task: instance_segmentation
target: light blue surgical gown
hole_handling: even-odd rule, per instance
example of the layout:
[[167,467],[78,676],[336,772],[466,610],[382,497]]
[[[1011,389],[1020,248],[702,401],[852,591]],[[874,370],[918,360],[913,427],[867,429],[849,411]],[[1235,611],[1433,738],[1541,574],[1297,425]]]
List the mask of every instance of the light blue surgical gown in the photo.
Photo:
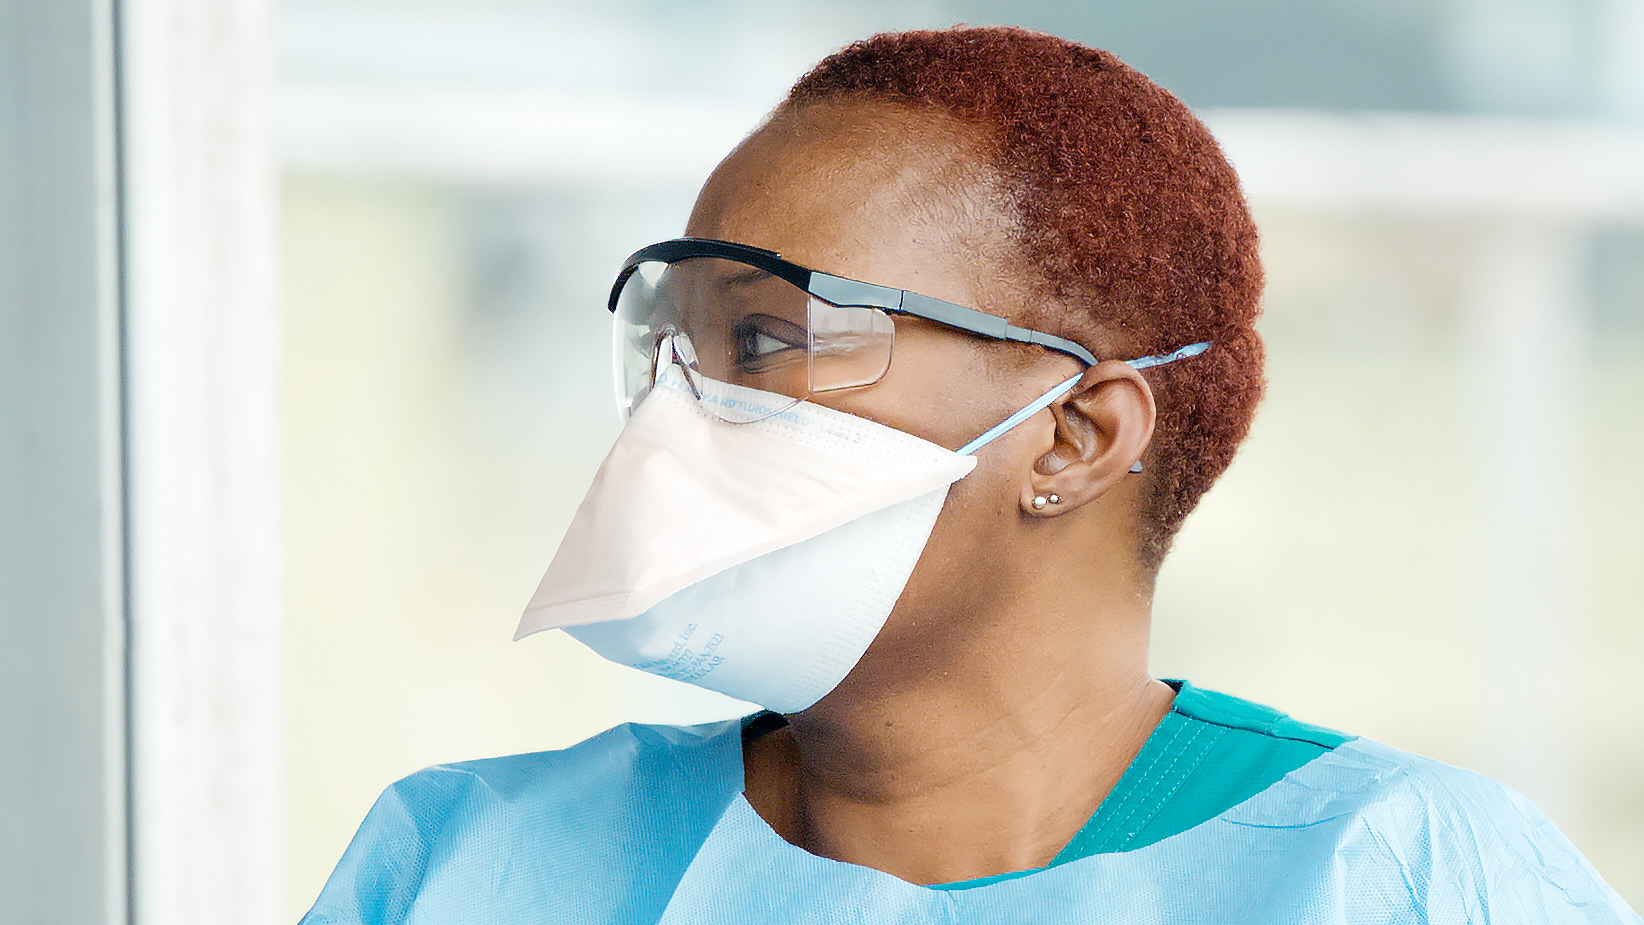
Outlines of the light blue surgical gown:
[[1207,822],[1134,850],[1097,854],[1022,876],[962,889],[935,889],[908,883],[877,870],[814,856],[777,836],[742,798],[742,723],[736,720],[692,727],[624,725],[566,750],[433,767],[394,784],[377,801],[303,925],[526,925],[530,923],[829,923],[1122,923],[1126,925],[1193,923],[1641,923],[1557,829],[1526,799],[1489,779],[1362,739],[1349,740]]

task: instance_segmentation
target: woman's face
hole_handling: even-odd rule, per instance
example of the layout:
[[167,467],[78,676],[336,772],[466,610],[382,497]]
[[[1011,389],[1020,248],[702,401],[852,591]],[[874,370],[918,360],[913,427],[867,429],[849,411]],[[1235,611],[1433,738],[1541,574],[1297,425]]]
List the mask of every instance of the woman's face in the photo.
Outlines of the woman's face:
[[[1015,219],[973,152],[978,147],[963,126],[946,117],[880,104],[820,104],[780,115],[729,155],[704,186],[685,233],[755,245],[824,272],[912,291],[1007,317],[1017,317],[1030,292],[1011,241]],[[956,449],[1081,368],[1076,360],[1040,348],[994,342],[920,319],[897,315],[893,357],[887,374],[871,387],[816,395],[811,400]],[[1011,592],[989,565],[1010,554],[1022,523],[1021,496],[1050,432],[1049,414],[1008,434],[978,453],[978,469],[954,486],[923,556],[877,647],[894,645],[899,632],[946,616],[955,608],[979,611],[987,598]]]

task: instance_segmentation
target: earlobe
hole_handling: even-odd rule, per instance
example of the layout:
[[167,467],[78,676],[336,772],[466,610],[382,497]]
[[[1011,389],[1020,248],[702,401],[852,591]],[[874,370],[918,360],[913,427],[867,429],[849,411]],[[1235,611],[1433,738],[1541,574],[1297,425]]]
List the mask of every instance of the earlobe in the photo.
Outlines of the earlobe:
[[1036,511],[1041,511],[1045,509],[1047,505],[1061,504],[1061,497],[1057,494],[1052,492],[1047,495],[1039,495],[1034,497],[1029,505]]

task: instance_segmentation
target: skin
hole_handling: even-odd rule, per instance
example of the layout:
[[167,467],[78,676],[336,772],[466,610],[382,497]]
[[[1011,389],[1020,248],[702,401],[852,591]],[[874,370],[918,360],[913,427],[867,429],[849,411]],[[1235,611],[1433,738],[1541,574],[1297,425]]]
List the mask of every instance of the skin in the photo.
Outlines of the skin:
[[[1126,472],[1146,450],[1155,422],[1154,398],[1139,373],[1111,359],[1088,369],[1073,392],[979,452],[977,470],[953,486],[925,551],[884,629],[851,674],[827,697],[745,748],[746,798],[776,833],[811,853],[882,870],[915,884],[950,882],[1046,866],[1096,810],[1169,707],[1174,692],[1147,673],[1151,579],[1138,564],[1136,529],[1143,477]],[[1018,263],[1010,238],[1016,219],[985,165],[984,138],[944,115],[854,100],[783,111],[729,155],[707,182],[688,221],[687,234],[763,246],[811,268],[918,292],[1020,321],[1040,297],[1031,272]],[[997,343],[900,316],[890,372],[874,386],[811,399],[955,449],[1083,367],[1077,360],[1042,348]],[[1035,511],[1031,499],[1053,493],[1062,501]]]

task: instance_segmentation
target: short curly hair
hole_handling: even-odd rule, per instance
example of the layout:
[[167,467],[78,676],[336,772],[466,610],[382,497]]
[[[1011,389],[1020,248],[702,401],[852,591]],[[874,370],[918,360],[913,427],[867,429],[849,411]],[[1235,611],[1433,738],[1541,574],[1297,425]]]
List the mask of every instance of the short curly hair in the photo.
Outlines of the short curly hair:
[[1139,355],[1164,353],[1201,340],[1214,344],[1205,354],[1146,372],[1160,411],[1155,436],[1146,458],[1148,482],[1138,550],[1145,571],[1155,573],[1183,520],[1229,463],[1246,435],[1264,388],[1262,343],[1255,329],[1263,286],[1257,232],[1234,171],[1207,129],[1179,100],[1110,53],[1053,36],[1009,27],[958,27],[946,30],[883,34],[855,43],[824,59],[792,88],[783,107],[859,99],[933,109],[979,129],[989,157],[1019,216],[1016,240],[1049,300],[1018,323],[1074,339],[1101,356],[1103,347]]

